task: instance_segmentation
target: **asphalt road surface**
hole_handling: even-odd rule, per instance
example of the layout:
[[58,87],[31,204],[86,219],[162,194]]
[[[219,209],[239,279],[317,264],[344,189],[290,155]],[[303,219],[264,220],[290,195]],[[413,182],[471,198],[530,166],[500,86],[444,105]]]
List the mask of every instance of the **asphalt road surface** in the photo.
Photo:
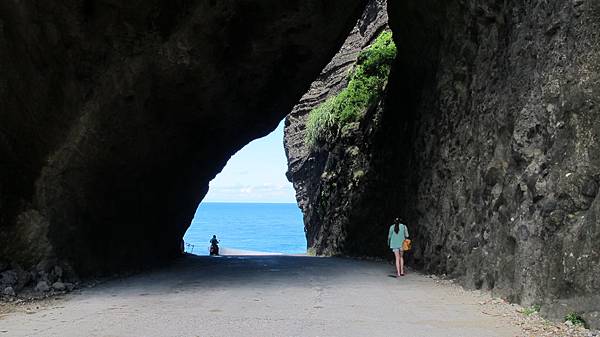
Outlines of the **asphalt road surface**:
[[344,259],[295,256],[233,256],[211,257],[188,256],[177,261],[169,267],[121,279],[114,280],[59,298],[17,307],[0,317],[0,336],[61,336],[99,336],[104,337],[141,336],[224,336],[228,337],[245,336],[345,336],[428,336],[515,336],[519,331],[501,317],[482,312],[478,303],[481,298],[456,286],[440,283],[419,273],[409,272],[406,277],[392,278],[394,267],[387,263]]

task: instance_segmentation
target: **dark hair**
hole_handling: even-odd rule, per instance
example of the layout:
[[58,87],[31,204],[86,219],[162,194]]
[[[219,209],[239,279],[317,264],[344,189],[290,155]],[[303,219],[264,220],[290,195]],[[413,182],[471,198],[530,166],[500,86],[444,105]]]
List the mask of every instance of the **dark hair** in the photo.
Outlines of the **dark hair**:
[[394,231],[397,235],[399,232],[399,224],[397,221],[394,226]]

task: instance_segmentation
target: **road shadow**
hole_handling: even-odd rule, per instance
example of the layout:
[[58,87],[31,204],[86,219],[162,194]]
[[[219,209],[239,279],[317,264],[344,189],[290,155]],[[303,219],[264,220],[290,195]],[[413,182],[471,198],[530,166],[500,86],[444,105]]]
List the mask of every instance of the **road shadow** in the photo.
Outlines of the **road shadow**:
[[151,292],[176,291],[182,291],[191,288],[222,288],[245,287],[294,286],[304,286],[314,281],[344,282],[360,275],[375,274],[385,278],[389,272],[389,265],[384,262],[378,262],[332,257],[316,257],[287,255],[265,256],[199,256],[187,254],[167,266],[124,278],[107,282],[95,290],[102,291],[109,291],[111,287],[117,285],[121,288],[138,289],[144,289]]

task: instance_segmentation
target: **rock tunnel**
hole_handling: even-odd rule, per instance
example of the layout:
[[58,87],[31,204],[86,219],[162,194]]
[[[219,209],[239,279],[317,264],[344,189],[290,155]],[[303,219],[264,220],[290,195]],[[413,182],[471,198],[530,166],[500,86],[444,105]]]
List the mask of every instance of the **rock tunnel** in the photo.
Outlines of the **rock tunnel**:
[[[345,0],[277,1],[153,1],[120,3],[106,0],[75,0],[63,2],[2,2],[0,8],[0,269],[41,270],[59,264],[74,274],[86,275],[161,263],[178,255],[182,237],[211,180],[223,167],[230,156],[251,140],[267,134],[287,114],[285,144],[289,162],[288,178],[293,182],[304,217],[310,251],[320,255],[386,256],[384,232],[392,216],[401,215],[409,224],[416,242],[412,262],[426,271],[450,275],[467,287],[489,289],[515,302],[542,304],[546,315],[560,317],[567,310],[581,311],[591,326],[600,326],[600,245],[600,202],[597,195],[600,178],[600,149],[598,144],[600,84],[600,5],[591,1],[548,2],[486,1],[351,1]],[[345,71],[388,24],[398,51],[384,91],[357,120],[310,147],[303,143],[310,111],[343,88]]]
[[2,161],[2,243],[2,255],[29,267],[49,257],[70,261],[77,271],[87,273],[152,262],[174,256],[179,250],[180,240],[211,180],[222,168],[231,154],[253,139],[267,134],[286,113],[336,50],[355,21],[361,5],[360,1],[270,1],[257,3],[252,1],[189,1],[116,4],[110,1],[72,1],[65,4],[2,3]]

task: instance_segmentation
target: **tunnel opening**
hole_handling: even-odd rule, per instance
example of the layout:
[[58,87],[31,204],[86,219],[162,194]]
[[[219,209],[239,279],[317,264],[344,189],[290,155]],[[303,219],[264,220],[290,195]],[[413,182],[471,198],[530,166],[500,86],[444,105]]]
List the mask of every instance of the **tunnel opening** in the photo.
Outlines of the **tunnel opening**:
[[[492,288],[505,297],[526,302],[583,297],[598,292],[597,276],[598,194],[597,98],[598,43],[564,43],[586,37],[596,38],[597,9],[591,4],[537,5],[530,3],[411,1],[372,1],[348,38],[365,1],[270,2],[203,2],[173,11],[165,9],[167,2],[154,1],[143,11],[135,5],[82,8],[83,19],[69,7],[51,9],[26,5],[2,5],[1,63],[11,65],[0,88],[0,169],[0,271],[19,270],[25,283],[52,280],[55,265],[83,276],[154,265],[180,255],[180,242],[208,188],[208,183],[236,150],[271,129],[298,102],[285,124],[290,130],[289,165],[312,248],[317,255],[389,256],[384,234],[393,216],[404,216],[415,239],[413,259],[427,271],[453,276],[476,288]],[[320,100],[347,84],[345,68],[356,54],[387,27],[387,15],[399,49],[384,97],[365,112],[366,119],[336,129],[333,141],[308,158],[296,147],[305,122],[295,123]],[[349,44],[319,75],[346,37]],[[34,34],[40,21],[48,21],[48,35]],[[212,232],[199,240],[197,251],[204,251]],[[305,90],[318,75],[317,86]]]
[[184,252],[196,255],[209,255],[209,241],[214,234],[219,241],[220,255],[304,254],[306,250],[306,240],[301,212],[297,205],[292,184],[286,179],[287,163],[283,145],[283,120],[274,131],[266,136],[252,141],[231,157],[224,168],[209,184],[209,191],[200,204],[184,236]]

